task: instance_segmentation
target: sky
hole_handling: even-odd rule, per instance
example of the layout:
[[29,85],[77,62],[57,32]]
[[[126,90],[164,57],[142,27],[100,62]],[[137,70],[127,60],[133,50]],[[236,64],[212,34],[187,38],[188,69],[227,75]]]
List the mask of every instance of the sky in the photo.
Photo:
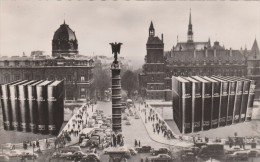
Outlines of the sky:
[[260,43],[260,1],[155,1],[91,1],[83,0],[73,1],[65,0],[61,1],[57,0],[53,1],[37,0],[14,0],[10,1],[4,0],[0,0],[0,55],[5,56],[22,55],[24,51],[26,55],[30,55],[31,51],[38,50],[42,50],[51,56],[51,43],[54,33],[65,20],[72,30],[75,31],[79,46],[79,53],[87,56],[98,55],[112,56],[109,43],[114,42],[122,42],[120,57],[121,56],[131,59],[135,68],[141,67],[144,62],[144,58],[146,54],[146,44],[148,37],[148,29],[152,20],[153,22],[156,35],[160,37],[163,32],[164,36],[164,50],[169,51],[172,47],[176,45],[178,37],[179,42],[187,41],[187,34],[190,8],[191,9],[194,38],[194,41],[206,41],[210,38],[211,42],[218,41],[227,48],[238,49],[246,47],[250,50],[255,39]]

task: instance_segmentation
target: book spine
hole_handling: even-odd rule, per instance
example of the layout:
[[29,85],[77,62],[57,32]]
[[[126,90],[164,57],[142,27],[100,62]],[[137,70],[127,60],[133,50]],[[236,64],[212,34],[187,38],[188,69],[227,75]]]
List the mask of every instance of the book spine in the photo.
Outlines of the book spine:
[[10,106],[11,114],[12,118],[11,125],[14,131],[20,131],[19,124],[20,126],[19,121],[20,121],[18,112],[19,112],[18,104],[18,100],[17,87],[16,85],[11,85],[9,86],[10,98]]
[[29,131],[34,133],[38,133],[38,121],[37,104],[36,100],[37,96],[36,91],[36,86],[34,85],[30,85],[27,87],[28,91],[28,100],[29,116],[28,118],[29,122]]
[[226,126],[227,116],[228,99],[228,95],[229,83],[227,82],[223,82],[221,83],[222,85],[222,91],[220,97],[220,123],[219,125],[222,126]]
[[4,130],[12,130],[11,126],[10,121],[12,121],[11,115],[10,113],[9,96],[8,89],[7,85],[1,85],[1,103],[3,118]]
[[238,123],[240,119],[241,104],[242,100],[243,83],[242,81],[241,81],[237,81],[236,84],[236,88],[235,101],[234,106],[233,119],[233,123]]
[[203,110],[203,130],[209,130],[211,126],[210,127],[211,117],[211,111],[212,95],[211,97],[212,93],[212,86],[211,82],[206,82],[208,83],[204,83],[203,82],[204,86],[202,90]]
[[59,130],[61,127],[64,121],[64,87],[65,89],[64,85],[64,81],[62,81],[59,85],[59,90],[58,95],[59,93],[58,102],[58,109],[57,118],[59,119],[58,122],[58,130],[57,130],[59,133]]
[[56,135],[58,133],[57,130],[59,121],[57,120],[60,120],[57,115],[58,115],[59,111],[58,99],[57,96],[58,98],[57,92],[58,94],[57,87],[55,86],[48,86],[47,89],[47,94],[48,110],[48,118],[49,116],[48,124],[48,128],[49,134]]
[[202,84],[200,82],[194,83],[194,87],[195,85],[192,96],[194,101],[193,102],[194,107],[193,110],[194,117],[193,132],[201,131],[202,129]]
[[214,82],[213,84],[212,82],[212,90],[213,88],[212,93],[212,113],[211,128],[217,128],[219,124],[219,120],[220,106],[220,91],[221,87],[220,84],[222,83],[218,82]]
[[226,125],[231,125],[233,122],[233,118],[234,108],[235,100],[236,86],[236,82],[229,82],[229,91],[228,102],[227,117],[227,121]]
[[47,87],[45,86],[36,86],[37,100],[36,98],[37,104],[37,110],[38,122],[37,120],[38,126],[38,133],[43,134],[48,134],[48,128],[47,130],[48,120],[48,107],[46,99],[47,95]]
[[181,85],[173,76],[172,81],[172,89],[173,99],[172,103],[173,101],[172,107],[173,105],[173,117],[176,124],[181,133],[182,133],[182,119],[181,106],[180,108],[181,104],[181,99],[179,94],[178,93],[180,88],[181,90]]
[[182,89],[182,102],[183,118],[183,123],[184,123],[183,127],[184,133],[191,133],[192,131],[192,97],[191,99],[192,91],[192,87],[191,82],[186,82],[188,83],[183,83],[182,86],[183,86]]
[[253,106],[255,91],[255,87],[256,85],[254,80],[251,80],[250,83],[250,87],[248,99],[247,111],[246,116],[246,121],[251,121],[252,118]]
[[250,81],[248,80],[244,80],[243,83],[243,91],[242,98],[241,107],[240,118],[239,122],[244,122],[246,118],[247,107],[248,103],[248,99],[250,87]]
[[22,132],[29,132],[29,125],[28,125],[29,123],[28,118],[29,114],[28,107],[27,93],[26,86],[24,85],[19,85],[18,88],[18,97],[19,95],[18,99],[19,111],[21,112],[17,113],[21,116],[19,116],[20,120],[20,127]]

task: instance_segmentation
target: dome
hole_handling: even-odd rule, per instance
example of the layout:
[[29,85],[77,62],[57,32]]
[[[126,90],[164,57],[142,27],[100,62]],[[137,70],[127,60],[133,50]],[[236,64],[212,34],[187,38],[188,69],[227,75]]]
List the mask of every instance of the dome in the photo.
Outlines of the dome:
[[52,55],[53,57],[64,56],[69,57],[78,54],[78,42],[75,33],[65,22],[55,31],[52,42]]
[[77,40],[76,37],[75,32],[70,29],[72,28],[68,27],[70,26],[66,24],[64,20],[64,22],[61,26],[60,24],[60,28],[56,30],[56,31],[53,37],[53,40]]

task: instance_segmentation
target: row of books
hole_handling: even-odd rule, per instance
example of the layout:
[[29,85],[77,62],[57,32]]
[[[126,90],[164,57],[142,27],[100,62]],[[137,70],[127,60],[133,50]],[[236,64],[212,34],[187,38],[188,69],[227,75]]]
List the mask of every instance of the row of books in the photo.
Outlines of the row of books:
[[173,103],[173,116],[176,123],[181,133],[189,133],[212,129],[251,120],[256,82],[255,81],[244,78],[232,76],[216,76],[206,77],[208,76],[177,77],[173,76],[172,81]]
[[30,81],[26,80],[20,80],[1,85],[0,91],[1,99],[1,104],[3,115],[4,130],[11,130],[25,132],[29,132],[43,134],[48,134],[57,135],[62,124],[64,119],[64,85],[63,81],[33,80]]

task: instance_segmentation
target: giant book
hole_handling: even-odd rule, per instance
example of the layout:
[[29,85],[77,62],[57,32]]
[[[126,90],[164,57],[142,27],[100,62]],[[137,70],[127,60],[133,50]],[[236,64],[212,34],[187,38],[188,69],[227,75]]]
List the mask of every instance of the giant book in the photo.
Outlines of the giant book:
[[4,84],[2,84],[0,88],[1,102],[2,112],[3,116],[3,120],[4,130],[12,130],[11,124],[12,118],[10,109],[9,90],[8,85],[11,84],[15,83],[18,81],[10,83]]
[[172,80],[173,88],[173,107],[174,119],[181,133],[191,133],[192,129],[191,127],[192,123],[192,98],[191,100],[192,87],[191,82],[188,81],[183,78],[179,77],[174,77],[173,75],[173,82]]
[[242,100],[243,83],[243,81],[236,77],[231,77],[233,78],[229,78],[236,82],[235,95],[234,107],[233,114],[233,122],[231,123],[238,123],[240,119],[241,106]]
[[63,107],[63,81],[54,81],[54,82],[47,86],[47,93],[48,111],[48,128],[49,134],[56,135],[59,133],[59,130],[63,121],[63,114],[65,113],[62,113]]
[[202,84],[202,124],[203,122],[202,129],[205,130],[209,130],[211,127],[211,112],[212,96],[212,84],[211,82],[206,80],[201,77],[197,76],[193,76],[191,77],[201,82]]
[[27,85],[35,82],[35,80],[31,80],[33,81],[29,81],[22,84],[18,85],[18,104],[20,109],[18,110],[21,112],[18,112],[20,120],[20,128],[22,132],[29,132],[29,114],[28,97],[28,92]]
[[250,89],[249,91],[248,102],[246,116],[246,121],[251,121],[252,117],[253,106],[255,91],[256,82],[254,80],[250,80]]
[[12,117],[11,125],[14,131],[21,131],[20,124],[20,107],[18,103],[18,97],[19,99],[18,92],[18,85],[22,84],[27,81],[26,80],[24,81],[17,82],[13,84],[10,84],[8,85],[10,94],[10,107],[11,113],[10,113]]
[[247,107],[249,95],[250,85],[250,80],[246,79],[242,79],[243,83],[242,97],[241,106],[240,113],[240,117],[239,122],[244,122],[246,118]]
[[37,102],[37,106],[38,124],[38,132],[41,134],[48,134],[48,112],[47,95],[47,86],[53,82],[51,81],[45,81],[37,85],[36,86],[36,92],[37,96],[36,100]]
[[38,133],[38,118],[37,105],[38,107],[37,103],[36,99],[37,99],[36,89],[36,85],[37,85],[43,82],[43,80],[39,80],[41,81],[38,81],[32,84],[30,84],[27,86],[28,94],[28,106],[29,112],[28,116],[29,126],[29,131],[34,133]]
[[219,81],[221,86],[220,97],[220,111],[219,126],[226,126],[227,116],[228,99],[228,95],[229,83],[226,81],[217,77],[218,76],[212,77],[214,76],[210,77],[215,80],[218,80]]
[[212,97],[211,110],[211,128],[217,128],[219,126],[220,112],[220,100],[221,86],[221,82],[205,76],[203,78],[211,82],[212,84],[212,95],[211,93]]
[[192,78],[189,77],[185,78],[185,79],[191,82],[192,82],[192,115],[192,132],[197,132],[202,130],[202,83]]

